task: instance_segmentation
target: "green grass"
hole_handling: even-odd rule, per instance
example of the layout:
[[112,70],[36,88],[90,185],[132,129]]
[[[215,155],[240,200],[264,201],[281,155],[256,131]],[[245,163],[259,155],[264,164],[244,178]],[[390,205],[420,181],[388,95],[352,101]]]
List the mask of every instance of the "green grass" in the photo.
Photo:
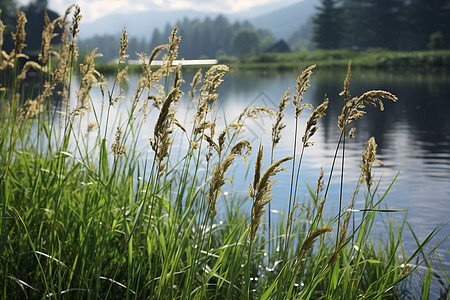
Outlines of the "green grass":
[[241,69],[288,70],[298,70],[306,67],[312,64],[316,64],[321,68],[346,68],[349,58],[353,61],[355,68],[368,69],[377,69],[398,72],[410,71],[419,72],[436,72],[448,70],[450,67],[450,50],[420,51],[391,51],[379,49],[372,49],[363,51],[341,50],[318,50],[310,52],[280,53],[265,53],[239,61],[226,59],[221,62],[229,63],[231,67]]
[[[240,138],[245,119],[271,114],[266,109],[248,108],[236,122],[221,132],[214,132],[219,116],[214,110],[218,87],[227,68],[215,65],[194,85],[198,88],[188,97],[180,98],[181,69],[170,64],[176,55],[178,41],[175,30],[168,44],[154,53],[154,57],[164,54],[165,65],[157,69],[149,69],[149,59],[142,65],[141,84],[134,99],[127,105],[127,115],[115,120],[112,113],[121,95],[120,84],[125,80],[123,62],[116,66],[117,77],[103,91],[102,78],[95,68],[94,52],[84,60],[83,67],[78,70],[72,39],[76,41],[76,30],[63,35],[58,59],[51,60],[53,72],[48,74],[41,69],[35,83],[40,97],[26,92],[26,84],[17,77],[21,70],[16,57],[2,71],[0,142],[0,298],[5,299],[61,299],[350,299],[401,298],[401,286],[421,263],[431,263],[432,252],[424,255],[424,248],[438,232],[439,226],[423,241],[417,241],[417,250],[411,254],[405,253],[402,245],[407,219],[389,222],[386,240],[373,239],[371,234],[377,214],[388,211],[381,208],[395,177],[387,191],[380,191],[377,185],[356,183],[353,199],[340,199],[340,208],[333,218],[325,219],[322,212],[328,207],[325,201],[335,165],[330,166],[317,188],[310,188],[311,199],[302,204],[295,200],[298,177],[294,175],[309,152],[308,139],[316,131],[314,113],[307,125],[308,138],[296,141],[302,157],[277,163],[262,157],[249,170],[249,182],[258,193],[242,200],[233,194],[221,193],[221,188],[232,175],[228,169],[231,163],[242,165],[250,146]],[[292,219],[287,214],[278,222],[269,221],[263,213],[260,225],[256,211],[267,208],[272,181],[264,181],[279,172],[292,172]],[[139,148],[139,137],[148,127],[145,108],[148,99],[159,111],[153,138],[144,149]],[[197,118],[180,125],[175,119],[176,102],[191,100]],[[69,99],[72,77],[74,71],[83,75],[75,107],[69,107],[63,99]],[[345,149],[347,126],[354,110],[344,113],[341,140],[336,146],[335,159]],[[300,99],[308,86],[309,74],[304,72],[299,77],[297,93],[289,94],[289,99]],[[97,106],[90,96],[93,89],[101,89],[103,105]],[[174,134],[183,135],[180,155],[172,147]],[[422,296],[428,296],[432,271],[425,274]],[[99,126],[87,134],[87,116]],[[223,203],[220,220],[215,214],[215,201]],[[63,100],[63,107],[55,108],[50,102],[55,97]],[[386,96],[378,93],[372,99],[361,97],[373,104]],[[363,197],[365,205],[359,208],[353,206],[356,197]],[[274,167],[266,172],[259,167],[264,160]],[[120,46],[121,60],[125,59],[126,42]],[[441,282],[445,288],[449,285],[447,273]],[[349,109],[362,109],[356,101]],[[70,28],[78,27],[76,16]],[[243,210],[251,204],[254,213]],[[332,234],[322,230],[334,226]],[[251,221],[259,227],[248,229]],[[272,142],[272,153],[277,145]]]

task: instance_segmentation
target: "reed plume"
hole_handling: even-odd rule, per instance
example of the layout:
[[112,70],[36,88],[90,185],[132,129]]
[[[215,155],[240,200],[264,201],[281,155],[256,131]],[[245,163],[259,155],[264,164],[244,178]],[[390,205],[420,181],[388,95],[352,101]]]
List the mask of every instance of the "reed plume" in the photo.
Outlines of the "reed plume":
[[45,21],[45,25],[44,29],[42,33],[41,52],[39,54],[38,59],[43,65],[47,63],[49,56],[49,54],[52,48],[51,44],[51,40],[58,35],[54,33],[56,26],[60,24],[61,21],[62,23],[62,17],[58,17],[51,22],[46,11],[44,17]]
[[155,153],[155,160],[158,164],[158,178],[161,177],[165,170],[166,163],[163,163],[164,159],[168,157],[170,148],[173,142],[172,135],[175,116],[175,112],[174,110],[175,104],[178,100],[181,94],[178,88],[174,88],[167,96],[162,106],[156,123],[154,129],[154,137],[150,139],[150,144]]
[[288,89],[282,97],[279,103],[277,111],[275,114],[276,116],[276,121],[273,123],[272,128],[272,147],[274,148],[279,142],[281,138],[281,132],[286,126],[282,121],[283,117],[285,116],[283,112],[289,102],[290,98],[290,88],[288,88]]
[[278,179],[270,180],[270,178],[280,172],[285,170],[288,167],[279,168],[281,164],[293,158],[291,157],[285,157],[270,165],[266,171],[264,172],[262,176],[260,175],[262,167],[263,151],[263,146],[260,145],[258,152],[257,159],[255,163],[255,173],[253,183],[249,183],[249,196],[252,202],[251,220],[249,226],[249,240],[253,241],[256,235],[258,228],[261,223],[261,219],[265,211],[264,206],[272,200],[273,196],[271,193],[273,185]]
[[370,190],[371,185],[373,184],[372,175],[372,165],[376,162],[382,164],[382,161],[378,160],[376,157],[376,151],[377,145],[373,136],[366,143],[366,148],[362,155],[362,163],[359,165],[361,169],[361,181],[365,183],[369,190]]
[[193,102],[195,101],[195,94],[197,85],[201,83],[202,79],[202,71],[203,70],[199,69],[194,76],[191,83],[190,82],[191,90],[189,93],[189,97],[192,103]]
[[[154,59],[162,52],[166,45],[160,45],[155,47],[152,52],[147,63],[147,57],[146,53],[142,52],[143,53],[137,53],[137,55],[141,60],[141,65],[145,76],[141,76],[138,81],[135,99],[137,99],[142,91],[145,89],[148,93],[152,89],[154,82],[159,80],[161,78],[156,78],[155,73],[151,69],[151,64]],[[140,110],[143,113],[144,121],[147,119],[149,109],[148,104],[148,100],[156,100],[156,97],[152,95],[147,95],[149,96],[145,97]],[[157,106],[158,108],[161,106]]]
[[38,63],[34,61],[27,61],[22,68],[20,73],[16,78],[18,82],[26,79],[27,74],[30,69],[31,68],[32,68],[37,71],[47,72],[47,68],[43,67]]
[[92,110],[91,106],[87,105],[82,105],[73,110],[70,114],[71,117],[79,116],[83,117],[87,112],[91,112]]
[[251,150],[251,146],[249,142],[245,140],[241,140],[233,146],[231,150],[229,155],[222,161],[218,161],[214,166],[211,173],[210,186],[207,196],[209,207],[213,217],[217,214],[216,206],[217,200],[220,195],[222,186],[226,183],[225,173],[233,163],[235,158],[242,155],[246,163],[247,159],[247,156],[250,155]]
[[329,100],[326,96],[325,99],[311,114],[307,121],[306,125],[305,132],[302,138],[303,147],[308,147],[312,145],[312,144],[309,140],[315,133],[316,132],[318,128],[317,123],[320,118],[324,116],[325,116],[325,112],[328,106]]
[[120,61],[129,57],[130,56],[126,54],[126,50],[128,46],[128,36],[125,26],[122,30],[122,34],[120,40],[119,58],[119,62]]
[[[0,17],[0,53],[1,51],[3,46],[4,40],[3,35],[6,28],[5,24],[3,22]],[[0,63],[1,61],[3,57],[4,56],[0,55]],[[0,11],[0,16],[1,14],[1,9]]]
[[312,248],[318,237],[326,233],[331,232],[332,232],[333,228],[331,227],[326,227],[322,228],[317,228],[314,230],[309,232],[307,236],[301,246],[297,252],[297,262],[300,263],[304,255],[308,250]]
[[257,119],[268,116],[275,116],[275,113],[270,108],[266,107],[253,107],[247,106],[243,111],[238,117],[236,122],[228,126],[231,126],[238,130],[243,127],[244,123],[248,118],[253,119]]
[[177,58],[178,54],[178,47],[181,40],[181,36],[177,36],[178,31],[178,27],[175,27],[172,31],[171,35],[169,37],[169,43],[163,46],[167,51],[163,56],[162,61],[163,59],[163,63],[161,67],[161,68],[156,71],[155,74],[157,77],[162,78],[163,76],[167,76],[172,70],[173,66],[173,61]]
[[21,51],[26,47],[25,40],[26,36],[25,25],[28,21],[24,12],[20,12],[17,8],[16,10],[17,18],[16,32],[12,34],[12,39],[13,37],[15,47],[13,51],[14,51],[15,56],[23,52]]
[[99,82],[97,78],[100,78],[100,74],[95,68],[95,61],[94,61],[96,57],[101,57],[102,55],[95,52],[99,49],[95,48],[95,49],[85,56],[83,64],[80,64],[80,71],[81,79],[80,88],[77,92],[78,101],[80,106],[85,106],[88,101],[89,97],[89,93],[92,87],[96,86]]
[[81,18],[82,18],[81,11],[80,7],[77,5],[75,5],[75,10],[73,15],[71,24],[69,28],[69,30],[73,40],[72,42],[74,43],[76,41],[74,41],[78,34],[80,30],[80,27],[79,29]]
[[[295,212],[298,207],[299,209],[299,205],[298,203],[294,203],[288,215],[287,222],[286,221],[287,227],[287,228],[291,227],[294,220],[294,212]],[[270,211],[270,206],[269,208]],[[270,205],[270,203],[268,204]]]
[[317,65],[311,65],[311,66],[305,69],[297,79],[296,84],[294,87],[297,92],[297,95],[293,94],[292,101],[295,107],[295,117],[298,118],[305,108],[309,108],[313,107],[309,104],[300,104],[303,100],[303,96],[307,89],[310,85],[309,83],[309,79],[312,73],[312,71],[315,67]]
[[353,61],[349,60],[348,67],[346,75],[344,82],[344,87],[343,91],[338,94],[343,97],[346,102],[350,97],[350,93],[349,88],[350,84],[351,72],[351,68],[352,62]]
[[345,217],[343,221],[340,229],[339,232],[338,244],[336,248],[336,252],[339,252],[340,250],[343,246],[346,239],[348,227],[348,223],[351,215],[351,210],[353,207],[353,202],[352,202],[349,207],[349,208],[346,213]]
[[376,108],[378,104],[381,111],[385,110],[384,109],[384,105],[381,99],[388,99],[394,102],[398,100],[396,96],[388,92],[380,90],[375,90],[364,93],[362,96],[352,98],[351,100],[347,101],[343,108],[338,120],[338,127],[342,130],[353,121],[359,119],[367,113],[364,110],[367,104]]
[[217,90],[219,86],[223,81],[223,77],[229,70],[228,66],[222,65],[214,65],[206,72],[203,80],[203,84],[199,91],[199,101],[197,111],[194,117],[194,121],[198,124],[205,120],[205,117],[207,113],[215,108],[218,95]]
[[122,137],[123,133],[119,126],[117,128],[115,136],[115,141],[111,146],[114,156],[116,159],[124,155],[124,154],[126,150],[127,146],[122,144]]
[[319,198],[320,198],[320,194],[323,189],[324,183],[323,176],[324,178],[324,171],[322,167],[321,168],[320,173],[318,178],[314,194],[315,194],[315,199],[314,197],[315,205],[317,206]]

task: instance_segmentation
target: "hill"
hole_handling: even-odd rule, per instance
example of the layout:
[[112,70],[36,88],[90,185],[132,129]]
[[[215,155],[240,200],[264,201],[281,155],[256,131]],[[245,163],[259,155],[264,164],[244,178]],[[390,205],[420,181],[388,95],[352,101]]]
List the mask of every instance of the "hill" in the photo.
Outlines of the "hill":
[[271,31],[275,37],[287,39],[290,35],[308,20],[315,12],[315,7],[318,1],[316,0],[304,0],[292,5],[252,18],[250,21],[256,28],[267,29]]
[[[217,17],[219,13],[204,12],[192,10],[176,10],[170,11],[152,10],[152,11],[129,14],[113,14],[103,17],[92,22],[83,24],[83,30],[80,31],[80,38],[83,39],[107,34],[119,36],[123,27],[125,26],[130,37],[139,37],[151,38],[151,35],[155,28],[162,30],[169,23],[172,25],[185,18],[190,19],[199,19],[203,20],[208,17],[212,19]],[[304,0],[297,3],[280,8],[280,3],[262,5],[243,12],[230,14],[222,14],[231,22],[248,20],[257,28],[270,30],[276,38],[286,38],[303,23],[314,11],[314,4],[318,0]]]

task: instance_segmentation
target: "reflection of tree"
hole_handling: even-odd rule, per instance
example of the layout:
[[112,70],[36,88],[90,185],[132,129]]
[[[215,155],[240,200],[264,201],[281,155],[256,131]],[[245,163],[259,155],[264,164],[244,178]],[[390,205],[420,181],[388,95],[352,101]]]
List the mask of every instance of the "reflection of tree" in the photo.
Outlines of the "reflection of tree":
[[[366,91],[374,89],[381,89],[394,93],[400,100],[396,103],[385,102],[385,111],[368,108],[368,113],[360,120],[355,123],[357,128],[356,137],[356,142],[363,142],[373,135],[379,146],[379,151],[383,152],[383,145],[396,142],[386,135],[396,129],[398,124],[407,124],[408,135],[420,143],[426,152],[449,152],[448,146],[450,133],[450,121],[448,117],[450,110],[450,91],[449,78],[433,75],[422,76],[367,72],[363,74],[354,70],[351,81],[350,90],[353,96],[359,96]],[[313,84],[315,88],[311,90],[314,94],[314,101],[319,101],[323,99],[325,92],[329,96],[330,102],[326,116],[322,121],[322,131],[326,142],[335,137],[337,133],[337,117],[341,112],[343,101],[338,95],[343,86],[344,72],[317,72]],[[447,149],[444,149],[443,144],[447,145]],[[396,145],[388,145],[392,148]]]

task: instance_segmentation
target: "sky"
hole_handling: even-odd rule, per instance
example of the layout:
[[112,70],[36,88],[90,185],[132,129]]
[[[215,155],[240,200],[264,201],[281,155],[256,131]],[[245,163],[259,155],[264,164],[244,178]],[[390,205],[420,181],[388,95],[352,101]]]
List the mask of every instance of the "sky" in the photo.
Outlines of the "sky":
[[[67,7],[74,3],[79,5],[85,22],[91,22],[108,14],[121,13],[127,13],[142,12],[154,10],[167,10],[190,9],[205,12],[234,13],[242,12],[255,7],[270,4],[280,4],[280,6],[285,6],[296,2],[300,0],[81,0],[77,1],[69,0],[49,0],[48,3],[49,8],[63,15]],[[26,5],[31,0],[18,0],[19,5]]]

